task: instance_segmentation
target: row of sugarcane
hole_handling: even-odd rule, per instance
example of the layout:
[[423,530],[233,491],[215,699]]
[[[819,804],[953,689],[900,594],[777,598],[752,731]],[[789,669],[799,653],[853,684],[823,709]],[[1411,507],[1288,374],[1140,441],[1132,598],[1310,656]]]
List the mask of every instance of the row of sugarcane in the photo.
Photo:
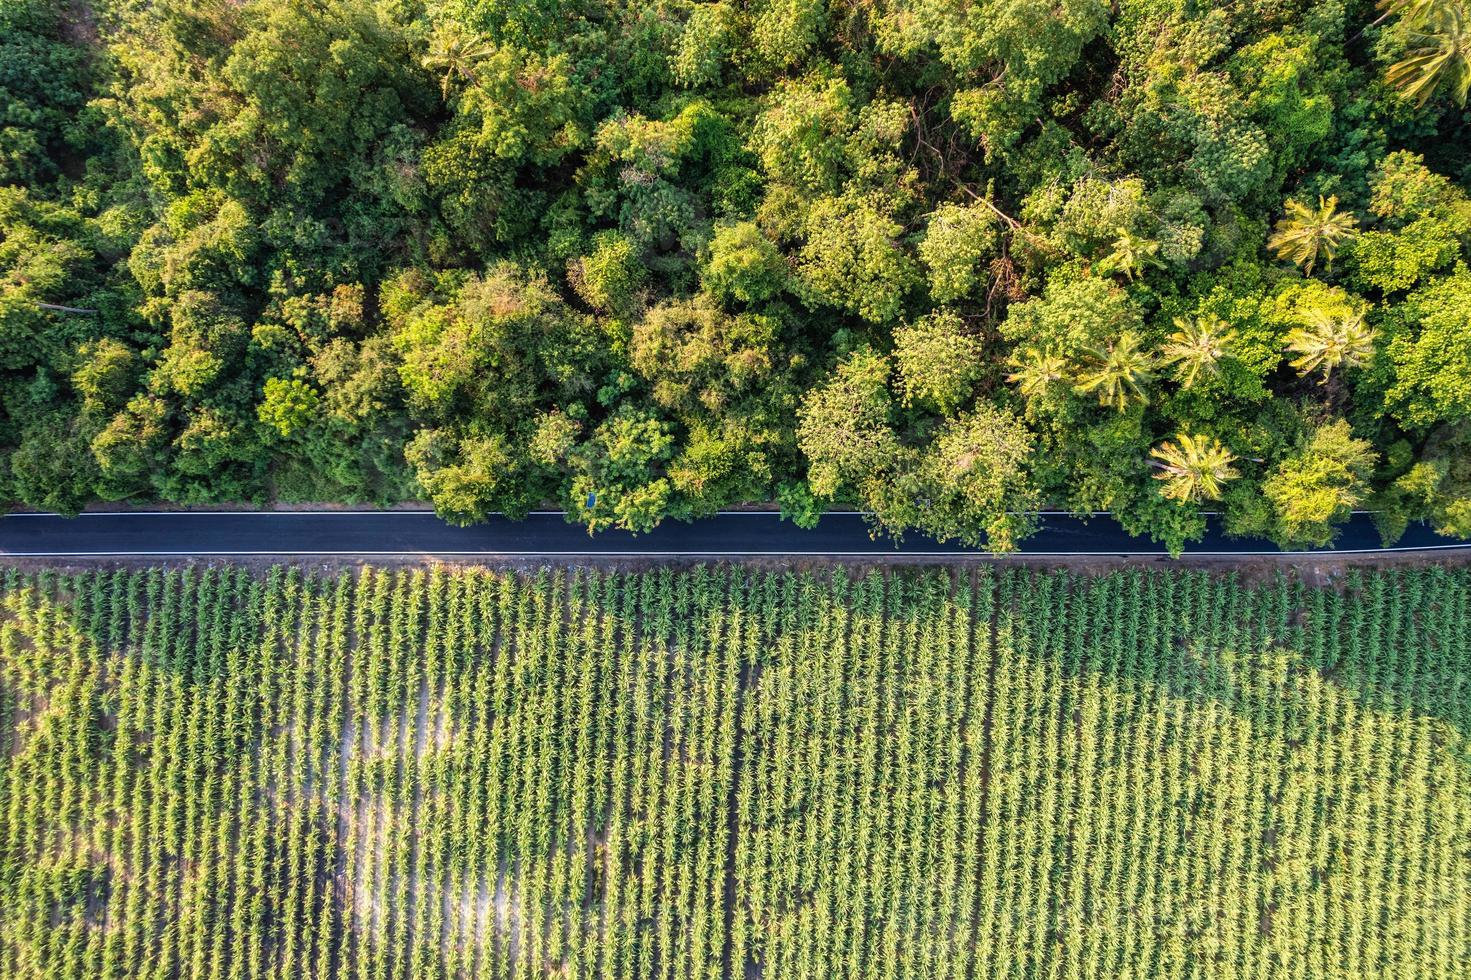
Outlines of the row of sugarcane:
[[930,573],[770,579],[762,617],[775,633],[758,660],[759,682],[744,697],[736,875],[743,906],[734,943],[736,973],[745,965],[771,977],[967,977],[975,952],[980,819],[986,777],[983,745],[990,640],[989,583],[964,574]]
[[[575,977],[717,976],[721,968],[726,812],[733,732],[726,708],[739,675],[730,657],[731,574],[611,576],[588,572],[521,579],[475,575],[391,576],[369,572],[359,582],[359,635],[368,640],[349,677],[350,731],[357,744],[344,774],[344,855],[355,934],[344,939],[343,959],[360,978],[411,976],[530,977],[554,971]],[[402,608],[423,601],[417,620]]]
[[992,753],[1015,761],[1007,774],[993,765],[984,892],[991,896],[979,975],[1046,976],[1441,976],[1462,973],[1471,961],[1471,899],[1464,851],[1471,778],[1446,755],[1466,748],[1470,646],[1447,641],[1466,635],[1467,575],[1440,571],[1365,574],[1337,589],[1308,589],[1282,578],[1252,587],[1225,576],[1117,574],[1097,579],[1030,573],[1011,573],[1001,582]]
[[1355,573],[1332,589],[1193,572],[1083,576],[1018,569],[773,573],[726,567],[628,573],[581,570],[519,574],[409,570],[318,576],[287,568],[3,573],[0,587],[0,975],[19,977],[173,977],[526,978],[548,976],[717,980],[724,977],[1452,976],[1471,965],[1471,575],[1450,569]]

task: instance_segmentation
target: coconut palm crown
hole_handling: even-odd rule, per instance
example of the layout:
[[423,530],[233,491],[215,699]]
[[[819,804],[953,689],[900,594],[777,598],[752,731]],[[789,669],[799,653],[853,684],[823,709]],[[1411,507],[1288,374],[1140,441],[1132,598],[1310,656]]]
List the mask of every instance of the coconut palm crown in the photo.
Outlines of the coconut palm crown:
[[1217,374],[1220,369],[1220,362],[1228,355],[1237,335],[1223,320],[1213,315],[1194,319],[1175,318],[1173,322],[1176,329],[1168,338],[1161,351],[1164,363],[1173,365],[1176,378],[1186,390],[1191,388],[1199,381]]
[[1306,275],[1310,276],[1319,259],[1323,259],[1329,270],[1340,245],[1358,234],[1357,221],[1352,214],[1337,211],[1337,196],[1325,198],[1320,196],[1316,209],[1294,199],[1285,204],[1286,215],[1278,221],[1266,245],[1277,255],[1302,267]]
[[1160,470],[1154,476],[1163,483],[1160,489],[1164,497],[1184,502],[1220,499],[1224,484],[1240,475],[1231,465],[1237,459],[1217,438],[1206,436],[1197,437],[1181,432],[1174,441],[1166,441],[1151,451],[1152,465]]
[[1007,375],[1007,380],[1016,384],[1021,394],[1029,400],[1043,395],[1053,383],[1064,380],[1068,372],[1068,361],[1055,351],[1030,349],[1013,355],[1009,362],[1013,372]]
[[1458,106],[1464,107],[1471,96],[1471,12],[1464,0],[1391,0],[1380,7],[1400,16],[1407,39],[1407,44],[1403,57],[1389,68],[1386,74],[1386,82],[1419,105],[1424,105],[1437,94],[1443,92]]
[[1375,331],[1365,323],[1362,312],[1346,316],[1335,316],[1321,309],[1313,309],[1305,312],[1303,326],[1293,329],[1286,337],[1287,348],[1297,356],[1290,364],[1303,376],[1322,371],[1321,383],[1326,383],[1334,371],[1365,366],[1373,356]]
[[1100,403],[1123,412],[1133,400],[1143,404],[1149,401],[1143,387],[1153,375],[1154,357],[1141,346],[1141,339],[1135,331],[1124,331],[1115,342],[1106,349],[1087,349],[1090,362],[1079,374],[1074,386],[1079,393],[1096,392]]

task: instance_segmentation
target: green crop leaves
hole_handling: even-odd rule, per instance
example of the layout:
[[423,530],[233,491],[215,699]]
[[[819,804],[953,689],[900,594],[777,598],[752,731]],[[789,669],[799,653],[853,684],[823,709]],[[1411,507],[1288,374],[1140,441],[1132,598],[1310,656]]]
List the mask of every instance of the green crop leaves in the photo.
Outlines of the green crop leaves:
[[685,570],[363,570],[329,577],[292,568],[0,573],[0,975],[7,977],[432,978],[898,978],[1185,976],[1442,978],[1466,972],[1471,723],[1464,683],[1471,651],[1471,575],[1446,568],[1353,574],[1333,589],[1187,572],[1088,576],[1030,570],[933,568],[779,573],[723,565]]

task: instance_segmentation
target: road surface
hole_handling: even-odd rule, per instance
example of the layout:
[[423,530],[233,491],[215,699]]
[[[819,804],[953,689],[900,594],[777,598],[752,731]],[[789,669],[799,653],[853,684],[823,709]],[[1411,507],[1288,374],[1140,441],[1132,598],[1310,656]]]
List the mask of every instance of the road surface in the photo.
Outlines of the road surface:
[[[669,521],[643,536],[616,531],[590,536],[584,528],[566,523],[560,512],[538,512],[517,523],[498,517],[471,528],[456,528],[423,511],[316,511],[308,512],[133,512],[89,513],[73,519],[43,514],[16,514],[0,517],[0,557],[322,556],[646,556],[650,557],[787,556],[924,556],[985,555],[985,551],[908,534],[900,546],[885,538],[873,540],[861,513],[828,513],[813,530],[802,530],[768,512],[727,512],[689,524]],[[1035,556],[1160,556],[1167,552],[1154,542],[1129,536],[1107,514],[1084,518],[1061,514],[1045,514],[1040,531],[1022,543],[1021,554]],[[1321,551],[1338,554],[1471,549],[1471,543],[1441,537],[1423,525],[1414,525],[1393,549],[1383,549],[1369,513],[1358,513],[1342,528],[1336,548]],[[1227,539],[1213,516],[1205,539],[1189,546],[1185,554],[1198,557],[1283,554],[1270,541]]]

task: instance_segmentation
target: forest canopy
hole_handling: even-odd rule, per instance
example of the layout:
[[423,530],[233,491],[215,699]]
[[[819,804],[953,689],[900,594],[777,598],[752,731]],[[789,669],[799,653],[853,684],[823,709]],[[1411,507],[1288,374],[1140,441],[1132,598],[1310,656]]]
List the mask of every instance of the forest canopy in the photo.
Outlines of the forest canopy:
[[1180,548],[1219,510],[1229,532],[1323,545],[1353,509],[1375,509],[1387,541],[1416,519],[1471,538],[1471,4],[1463,0],[1248,0],[1228,5],[1180,0],[749,0],[295,0],[0,0],[0,500],[72,513],[93,500],[429,502],[461,523],[553,503],[590,528],[644,529],[741,503],[774,502],[801,524],[833,505],[859,506],[891,533],[911,529],[1008,550],[1024,537],[1037,507],[1114,512],[1127,528]]

